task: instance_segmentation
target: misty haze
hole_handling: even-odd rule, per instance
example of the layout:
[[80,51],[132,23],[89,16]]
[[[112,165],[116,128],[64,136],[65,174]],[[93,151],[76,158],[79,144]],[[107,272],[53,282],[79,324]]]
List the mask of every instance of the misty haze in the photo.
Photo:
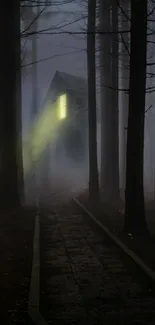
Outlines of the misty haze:
[[1,8],[1,28],[2,34],[1,61],[1,118],[0,139],[1,143],[0,170],[1,184],[0,189],[0,245],[1,249],[0,288],[0,322],[5,325],[18,324],[37,325],[58,324],[67,325],[71,324],[90,325],[104,324],[109,325],[152,325],[155,321],[155,255],[155,149],[154,145],[155,133],[155,4],[153,0],[11,0]]

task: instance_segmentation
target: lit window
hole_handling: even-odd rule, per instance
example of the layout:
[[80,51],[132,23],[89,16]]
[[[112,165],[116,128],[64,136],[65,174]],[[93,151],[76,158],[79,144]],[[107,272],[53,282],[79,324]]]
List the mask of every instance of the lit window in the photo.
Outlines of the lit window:
[[66,118],[67,114],[67,98],[66,94],[64,94],[60,96],[59,101],[59,119],[63,119]]

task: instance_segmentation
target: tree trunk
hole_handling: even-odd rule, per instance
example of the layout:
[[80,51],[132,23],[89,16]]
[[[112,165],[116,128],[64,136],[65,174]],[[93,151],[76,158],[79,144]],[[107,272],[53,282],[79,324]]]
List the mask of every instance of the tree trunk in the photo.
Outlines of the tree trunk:
[[[124,202],[125,199],[125,191],[126,161],[126,157],[127,135],[128,112],[129,95],[127,91],[120,91],[119,94],[119,144],[120,152],[119,150],[120,164],[120,195]],[[120,36],[120,41],[119,50],[120,54],[119,67],[120,65],[119,74],[119,89],[129,89],[129,64],[130,54],[129,33],[125,33]],[[130,5],[129,0],[121,0],[120,19],[120,31],[126,31],[130,29],[130,20],[129,22],[130,16],[129,11]]]
[[127,159],[126,180],[125,203],[125,231],[137,234],[146,231],[146,226],[144,206],[143,172],[144,148],[144,131],[145,109],[145,99],[146,77],[146,52],[147,44],[146,46],[147,36],[147,0],[136,0],[131,2],[131,39],[130,62],[130,71],[129,94],[129,109],[128,122],[127,145]]
[[111,165],[112,163],[111,172],[111,176],[112,196],[113,201],[117,207],[118,203],[119,204],[120,197],[119,190],[119,127],[118,116],[119,118],[118,109],[118,33],[117,35],[118,27],[118,6],[117,2],[114,0],[112,2],[112,33],[113,31],[112,38],[112,95],[111,100],[112,98],[111,111],[111,139],[110,137],[111,143]]
[[102,34],[100,37],[100,59],[101,103],[101,186],[103,193],[103,199],[109,203],[117,206],[119,202],[119,170],[118,135],[118,33],[117,35],[118,27],[118,7],[116,1],[100,1],[100,28],[101,32],[114,32],[111,34]]
[[[111,100],[111,92],[110,88],[111,82],[111,58],[110,54],[111,50],[111,45],[110,38],[108,34],[101,34],[100,37],[100,83],[101,91],[100,89],[101,95],[101,180],[100,178],[101,186],[101,190],[103,194],[103,199],[106,201],[108,198],[109,187],[110,183],[110,179],[109,179],[111,171],[110,164],[110,160],[109,131],[109,122],[110,118]],[[110,32],[110,9],[109,0],[101,1],[100,2],[100,32]]]
[[[37,73],[38,71],[36,62],[37,60],[37,34],[34,34],[32,37],[32,63],[33,61],[32,70],[32,109],[31,122],[33,126],[35,122],[36,117],[37,119],[38,107],[38,78]],[[36,196],[37,198],[39,194],[38,183],[39,169],[38,164],[39,166],[39,161],[36,163],[34,160],[34,154],[32,149],[32,163],[30,177],[31,175],[31,185],[32,197],[34,200],[34,204],[36,200]],[[32,26],[32,31],[35,33],[37,33],[38,27],[38,20],[37,18],[34,22],[34,24]],[[38,4],[37,9],[37,13],[36,11],[35,16],[36,18],[40,11],[39,6],[40,8],[40,6]],[[47,170],[45,167],[45,174]]]
[[20,202],[24,204],[24,174],[23,165],[22,144],[22,103],[21,82],[21,47],[20,26],[20,0],[16,3],[18,3],[17,7],[15,11],[15,18],[16,24],[15,22],[16,28],[16,105],[16,113],[17,125],[16,130],[17,132],[16,136],[17,156],[18,176],[18,186],[20,198]]
[[87,58],[88,80],[88,112],[89,134],[89,196],[90,200],[95,202],[99,200],[99,190],[98,177],[97,154],[97,129],[96,106],[96,75],[95,52],[95,42],[96,36],[95,38],[96,26],[96,0],[88,0],[88,25],[87,29],[88,33],[87,38]]
[[[1,152],[1,183],[0,194],[1,208],[16,208],[20,206],[20,192],[22,185],[22,170],[18,163],[21,162],[21,129],[18,128],[21,127],[20,110],[20,70],[20,1],[15,2],[12,0],[9,4],[9,11],[7,3],[3,3],[3,8],[1,11],[1,17],[0,21],[2,34],[1,61],[2,61],[0,79],[1,83],[0,87],[1,93],[0,97],[1,115],[0,122],[1,120],[0,130]],[[19,180],[21,186],[19,186]]]

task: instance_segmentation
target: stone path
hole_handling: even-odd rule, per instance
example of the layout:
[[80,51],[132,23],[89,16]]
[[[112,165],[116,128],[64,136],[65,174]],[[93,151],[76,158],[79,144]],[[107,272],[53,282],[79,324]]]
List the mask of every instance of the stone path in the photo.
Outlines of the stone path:
[[153,325],[155,322],[155,298],[146,278],[140,272],[132,262],[128,260],[117,247],[112,244],[103,234],[99,234],[85,219],[83,215],[78,210],[73,203],[61,204],[57,202],[48,215],[40,217],[41,231],[41,290],[40,311],[49,324],[76,325],[74,324],[87,325],[96,325],[100,324],[113,325],[134,325],[138,324],[143,325]]

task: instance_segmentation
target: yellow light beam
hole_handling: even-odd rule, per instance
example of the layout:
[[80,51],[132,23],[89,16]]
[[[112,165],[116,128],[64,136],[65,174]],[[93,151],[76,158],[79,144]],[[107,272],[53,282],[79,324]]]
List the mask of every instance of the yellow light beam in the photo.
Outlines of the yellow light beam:
[[[66,95],[64,94],[57,99],[55,103],[53,103],[50,101],[47,103],[44,109],[36,120],[30,132],[25,142],[24,140],[23,150],[24,172],[26,174],[28,174],[31,170],[34,164],[36,164],[44,150],[52,138],[53,141],[56,133],[57,132],[55,132],[59,126],[62,119],[66,117],[66,109],[67,111],[66,102]],[[61,115],[60,113],[61,110]],[[59,112],[58,114],[56,113]]]

